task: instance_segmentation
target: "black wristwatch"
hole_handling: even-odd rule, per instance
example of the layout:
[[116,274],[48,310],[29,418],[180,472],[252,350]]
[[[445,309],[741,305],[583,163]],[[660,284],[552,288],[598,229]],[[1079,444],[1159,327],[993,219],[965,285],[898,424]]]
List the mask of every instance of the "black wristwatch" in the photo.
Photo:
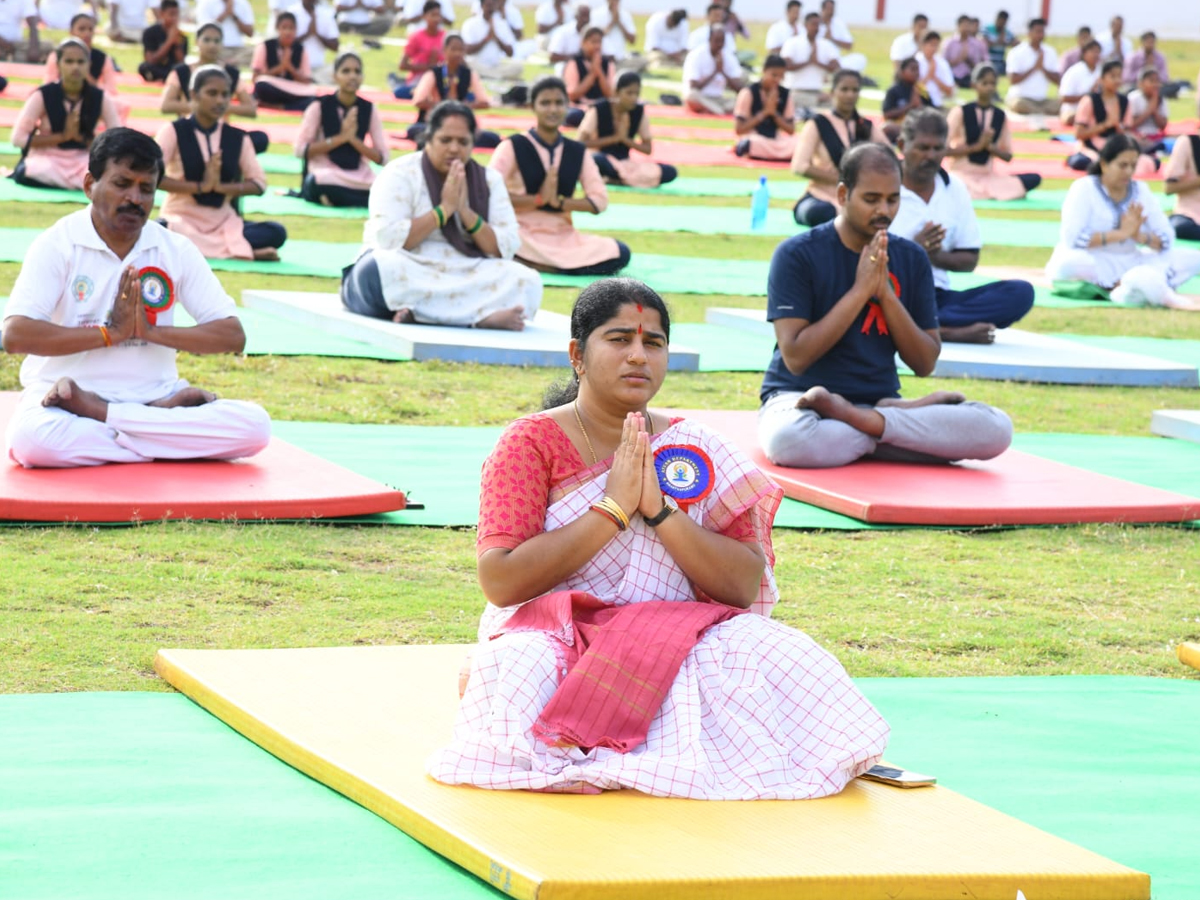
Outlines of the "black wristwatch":
[[662,499],[664,503],[663,508],[658,514],[651,518],[645,518],[644,521],[647,526],[651,528],[655,528],[668,518],[672,513],[676,512],[679,508],[675,499],[665,494]]

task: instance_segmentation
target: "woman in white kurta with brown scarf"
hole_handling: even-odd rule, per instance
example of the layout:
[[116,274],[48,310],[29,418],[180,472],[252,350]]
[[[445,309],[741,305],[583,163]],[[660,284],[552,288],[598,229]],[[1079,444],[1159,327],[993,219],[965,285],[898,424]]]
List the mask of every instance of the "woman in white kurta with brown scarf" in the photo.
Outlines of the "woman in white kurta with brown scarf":
[[520,245],[517,221],[501,176],[470,160],[476,122],[470,108],[456,101],[445,101],[431,112],[425,149],[393,161],[380,174],[371,188],[362,255],[344,274],[340,297],[349,311],[399,322],[521,330],[541,304],[542,286],[537,272],[513,260]]

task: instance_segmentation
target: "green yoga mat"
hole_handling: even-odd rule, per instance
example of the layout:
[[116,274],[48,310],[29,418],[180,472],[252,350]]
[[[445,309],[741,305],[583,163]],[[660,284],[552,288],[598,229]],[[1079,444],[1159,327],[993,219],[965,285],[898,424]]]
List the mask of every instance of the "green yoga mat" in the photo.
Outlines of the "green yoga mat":
[[1013,447],[1022,451],[1105,475],[1147,486],[1176,492],[1187,496],[1200,497],[1200,446],[1188,442],[1158,437],[1148,437],[1051,433],[1020,433],[1014,436]]
[[[1036,189],[1023,199],[1006,201],[992,200],[973,200],[973,206],[977,211],[984,212],[988,210],[1060,211],[1066,198],[1068,191],[1051,189],[1046,190]],[[1174,209],[1175,197],[1156,192],[1154,195],[1165,212]]]
[[[500,897],[490,886],[454,867],[369,812],[284,765],[180,695],[141,692],[0,695],[6,739],[0,743],[0,783],[5,784],[5,876],[0,895],[28,900],[86,896],[91,900],[160,896],[178,900],[353,897],[357,900]],[[888,760],[937,777],[940,784],[1151,876],[1154,900],[1191,900],[1200,894],[1200,872],[1194,864],[1194,821],[1200,795],[1193,754],[1200,739],[1200,684],[1181,680],[1127,677],[867,678],[856,682],[892,725]]]
[[1192,900],[1200,895],[1200,867],[1195,866],[1195,822],[1200,803],[1200,780],[1195,763],[1196,746],[1200,746],[1200,683],[1180,665],[1180,680],[1126,677],[1037,677],[900,679],[860,679],[857,683],[894,728],[886,756],[892,762],[938,778],[939,783],[1060,837],[1151,875],[1153,900]]
[[499,898],[503,895],[352,802],[275,759],[181,695],[139,692],[1,695],[0,783],[4,784],[0,833],[0,897],[27,900],[169,898],[176,900],[250,900],[254,898],[389,900]]
[[[608,185],[609,192],[615,194],[631,193],[659,196],[710,197],[744,197],[748,201],[758,184],[757,178],[705,178],[685,176],[655,188],[643,188],[620,185]],[[784,172],[768,174],[768,189],[772,199],[799,200],[807,191],[807,182],[795,178]]]

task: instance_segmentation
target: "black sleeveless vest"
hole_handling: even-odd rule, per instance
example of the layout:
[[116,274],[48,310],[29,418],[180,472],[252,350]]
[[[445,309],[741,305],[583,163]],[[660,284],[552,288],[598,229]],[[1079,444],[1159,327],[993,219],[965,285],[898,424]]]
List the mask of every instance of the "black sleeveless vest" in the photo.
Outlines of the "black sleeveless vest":
[[[534,146],[532,137],[520,133],[510,136],[518,167],[528,195],[537,195],[545,180],[546,171]],[[558,193],[566,199],[574,194],[581,173],[585,155],[587,151],[584,144],[561,136],[564,147],[559,165],[558,186]],[[552,209],[547,202],[542,208]]]
[[[1106,121],[1108,113],[1101,93],[1094,92],[1090,94],[1096,125]],[[1124,120],[1128,107],[1128,99],[1125,94],[1117,93],[1119,122],[1101,132],[1099,136],[1106,140],[1115,132],[1116,124]],[[1091,137],[1084,144],[1099,153],[1100,148],[1095,146]]]
[[[843,154],[847,148],[833,125],[826,116],[818,114],[814,118],[821,141],[828,153],[834,166],[839,167]],[[870,120],[860,118],[856,113],[853,119],[853,127],[850,132],[853,137],[851,145],[869,141],[872,130],[872,124]]]
[[[265,42],[266,61],[268,70],[280,64],[280,55],[281,47],[277,38],[272,38]],[[298,40],[291,45],[290,53],[292,66],[299,69],[304,52],[303,44]]]
[[[85,82],[81,96],[80,129],[81,141],[72,141],[59,144],[58,148],[73,149],[87,149],[90,142],[95,137],[95,128],[100,118],[104,97],[103,91]],[[61,82],[52,82],[37,88],[42,93],[45,112],[52,132],[60,133],[65,130],[67,115],[66,95]]]
[[[757,116],[763,108],[763,104],[761,88],[761,82],[757,82],[748,86],[751,93],[751,117]],[[759,123],[756,127],[756,132],[767,138],[774,138],[778,132],[778,127],[774,119],[768,119]],[[787,98],[786,89],[778,88],[780,102],[786,104]]]
[[[964,132],[968,144],[974,144],[979,140],[982,132],[980,123],[982,118],[977,102],[971,102],[962,106]],[[993,114],[992,122],[993,142],[998,144],[1006,118],[1003,110],[995,106],[991,107]],[[968,158],[971,162],[982,165],[987,163],[991,155],[987,150],[969,154]]]
[[[444,64],[432,70],[438,97],[442,100],[453,99],[464,103],[469,95],[472,76],[472,70],[463,63],[456,71],[455,97],[448,97],[448,88],[449,82],[447,68]],[[419,123],[425,122],[428,110],[420,110],[417,121]]]
[[[580,82],[590,73],[587,65],[587,61],[582,54],[578,54],[573,59]],[[584,96],[589,100],[594,102],[605,98],[598,81],[593,83]],[[612,57],[608,56],[602,56],[602,65],[606,73],[612,61]]]
[[[336,136],[341,130],[343,120],[339,114],[340,102],[335,94],[326,94],[319,99],[322,132],[327,138]],[[342,169],[349,170],[357,169],[361,161],[361,155],[354,147],[347,143],[338,146],[328,153],[329,158]],[[357,96],[355,104],[358,114],[357,138],[362,141],[369,130],[374,104]]]
[[[597,118],[598,136],[602,138],[610,137],[615,134],[615,118],[611,102],[603,99],[595,104]],[[640,103],[629,113],[628,134],[621,136],[633,138],[638,133],[644,114],[644,105]],[[628,159],[631,148],[624,144],[617,144],[604,148],[603,152],[619,159]]]
[[106,53],[98,49],[92,48],[90,51],[90,60],[89,69],[91,77],[95,80],[99,80],[108,57]]
[[[198,182],[203,180],[206,165],[200,147],[197,135],[198,127],[193,116],[185,119],[178,119],[172,123],[176,134],[178,149],[184,170],[184,180]],[[225,123],[222,127],[222,133],[219,146],[222,156],[220,179],[222,183],[230,183],[239,180],[241,176],[240,159],[243,142],[246,138],[246,132]],[[214,208],[221,208],[227,196],[214,192],[193,195],[198,204]]]

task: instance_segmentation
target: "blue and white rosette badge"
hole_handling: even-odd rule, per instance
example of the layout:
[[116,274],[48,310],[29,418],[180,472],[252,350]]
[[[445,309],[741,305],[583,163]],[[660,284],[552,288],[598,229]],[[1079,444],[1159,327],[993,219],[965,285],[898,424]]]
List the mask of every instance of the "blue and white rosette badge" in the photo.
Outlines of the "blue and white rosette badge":
[[677,445],[664,446],[655,451],[655,468],[662,492],[675,499],[680,506],[684,508],[707,497],[714,487],[714,469],[711,459],[701,448],[693,445]]

